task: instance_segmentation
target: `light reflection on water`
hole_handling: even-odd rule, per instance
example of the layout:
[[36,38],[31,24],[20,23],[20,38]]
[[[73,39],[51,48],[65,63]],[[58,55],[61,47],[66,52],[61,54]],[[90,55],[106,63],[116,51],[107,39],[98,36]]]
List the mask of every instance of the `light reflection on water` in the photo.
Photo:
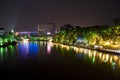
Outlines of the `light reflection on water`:
[[3,57],[4,49],[2,48],[0,48],[0,60],[3,61]]
[[84,57],[80,55],[89,56],[87,57],[92,60],[90,61],[93,63],[106,63],[112,66],[114,70],[115,66],[116,68],[120,68],[120,56],[118,55],[109,54],[96,51],[97,50],[93,50],[81,48],[70,46],[65,45],[61,44],[54,43],[56,44],[54,44],[57,48],[58,46],[61,47],[63,49],[65,49],[69,51],[71,49],[73,49],[75,51],[78,58],[82,58]]
[[53,47],[52,43],[51,42],[47,42],[47,53],[50,54],[51,52],[51,47]]
[[[53,51],[57,51],[58,54],[59,51],[60,55],[61,53],[64,58],[66,55],[70,57],[74,56],[79,59],[89,59],[92,64],[98,63],[99,64],[104,63],[108,64],[114,68],[112,69],[119,68],[120,68],[120,56],[118,55],[108,54],[96,51],[96,50],[85,49],[83,48],[78,48],[73,46],[69,46],[61,44],[58,44],[49,42],[45,42],[39,41],[41,42],[36,41],[32,42],[19,42],[16,46],[12,46],[12,45],[8,47],[4,48],[1,47],[0,50],[0,62],[5,61],[3,60],[10,59],[16,57],[16,55],[21,58],[27,58],[32,57],[33,59],[38,58],[42,58],[39,56],[44,55],[44,56],[48,55],[51,55],[51,53],[54,54],[52,53],[57,54]],[[55,55],[54,57],[56,57]]]
[[26,41],[18,43],[18,52],[17,53],[22,56],[22,57],[27,58],[30,56],[28,55],[36,56],[37,56],[37,55],[39,52],[39,45],[37,41],[31,42]]
[[14,54],[14,46],[10,45],[9,47],[4,47],[6,48],[0,47],[0,62],[4,62],[3,61],[8,59],[8,56],[10,56],[10,58],[13,58]]

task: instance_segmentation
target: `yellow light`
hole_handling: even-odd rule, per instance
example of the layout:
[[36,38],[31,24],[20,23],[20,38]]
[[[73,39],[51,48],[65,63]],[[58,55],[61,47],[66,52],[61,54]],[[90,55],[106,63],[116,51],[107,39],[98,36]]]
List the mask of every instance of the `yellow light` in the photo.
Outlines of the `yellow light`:
[[106,42],[105,45],[110,45],[110,43],[108,42]]
[[102,55],[101,51],[99,54],[100,60],[102,56]]
[[30,40],[28,39],[23,39],[23,42],[28,42]]
[[102,57],[102,61],[106,60],[105,59],[105,53]]
[[112,63],[112,56],[110,59],[110,63]]
[[116,56],[114,56],[114,60],[117,61],[118,59],[118,57]]
[[100,44],[102,43],[101,41]]
[[96,51],[94,51],[94,58],[96,55]]
[[20,33],[16,32],[15,35],[16,36]]
[[109,59],[109,55],[107,53],[106,55],[106,59],[108,62]]

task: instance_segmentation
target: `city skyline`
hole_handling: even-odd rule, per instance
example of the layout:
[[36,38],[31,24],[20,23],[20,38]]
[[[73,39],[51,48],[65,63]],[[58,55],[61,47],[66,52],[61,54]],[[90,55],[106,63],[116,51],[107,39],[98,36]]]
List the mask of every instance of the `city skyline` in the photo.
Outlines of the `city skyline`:
[[0,27],[2,27],[8,30],[8,29],[12,27],[13,28],[17,31],[22,31],[26,30],[29,31],[33,30],[37,30],[37,25],[40,24],[48,23],[50,22],[55,23],[56,27],[58,28],[66,24],[69,24],[84,27],[84,26],[103,25],[112,25],[113,23],[113,19],[118,18],[120,18],[120,9],[119,11],[120,4],[119,6],[120,1],[118,0],[108,0],[110,1],[104,0],[94,0],[90,1],[84,0],[62,0],[58,1],[54,0],[17,0],[1,0],[0,3]]

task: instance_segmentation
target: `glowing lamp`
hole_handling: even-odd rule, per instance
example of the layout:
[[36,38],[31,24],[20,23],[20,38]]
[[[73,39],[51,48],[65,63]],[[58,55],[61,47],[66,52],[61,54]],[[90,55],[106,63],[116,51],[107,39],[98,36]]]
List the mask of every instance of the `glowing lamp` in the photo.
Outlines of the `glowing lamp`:
[[15,30],[11,30],[12,34],[14,31]]
[[47,35],[50,35],[51,33],[52,32],[47,32]]

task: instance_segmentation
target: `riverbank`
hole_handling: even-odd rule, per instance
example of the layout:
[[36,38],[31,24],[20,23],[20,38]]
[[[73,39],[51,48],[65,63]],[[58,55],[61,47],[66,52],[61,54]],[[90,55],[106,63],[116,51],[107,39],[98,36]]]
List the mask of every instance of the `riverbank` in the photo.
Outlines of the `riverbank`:
[[95,48],[91,47],[87,46],[89,47],[79,46],[73,45],[80,48],[85,48],[94,50],[107,53],[120,55],[120,50],[109,49],[101,48]]
[[120,55],[120,50],[116,50],[106,49],[96,49],[97,51],[101,51],[107,53],[115,54]]
[[[74,45],[64,44],[62,45],[72,46],[80,48],[82,48],[94,50],[101,52],[108,53],[109,54],[113,54],[120,55],[120,50],[107,49],[101,48],[96,48],[88,46],[83,46],[75,44],[77,45]],[[58,43],[61,44],[63,43]],[[54,41],[53,43],[55,43]]]
[[7,47],[11,45],[15,45],[17,42],[17,41],[13,41],[11,42],[7,42],[2,45],[0,45],[0,47]]

